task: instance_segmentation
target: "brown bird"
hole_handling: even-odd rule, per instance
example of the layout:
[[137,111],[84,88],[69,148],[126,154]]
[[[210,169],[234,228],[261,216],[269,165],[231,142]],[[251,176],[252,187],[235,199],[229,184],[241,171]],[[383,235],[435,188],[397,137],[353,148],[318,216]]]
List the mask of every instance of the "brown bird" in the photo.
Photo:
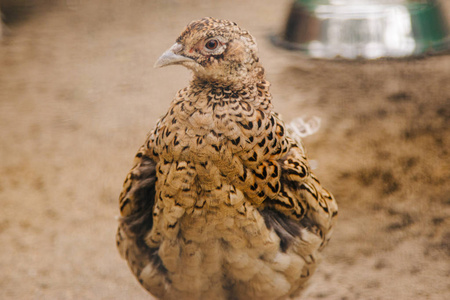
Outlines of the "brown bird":
[[269,82],[265,80],[264,70],[259,61],[256,42],[252,36],[232,21],[203,18],[188,25],[171,48],[160,57],[154,66],[181,65],[193,70],[193,78],[189,85],[178,92],[167,113],[160,119],[135,157],[134,166],[127,176],[120,197],[121,216],[117,236],[118,249],[143,287],[160,299],[284,299],[297,297],[314,271],[319,253],[330,238],[337,209],[336,201],[311,172],[301,140],[291,137],[282,119],[272,110]]

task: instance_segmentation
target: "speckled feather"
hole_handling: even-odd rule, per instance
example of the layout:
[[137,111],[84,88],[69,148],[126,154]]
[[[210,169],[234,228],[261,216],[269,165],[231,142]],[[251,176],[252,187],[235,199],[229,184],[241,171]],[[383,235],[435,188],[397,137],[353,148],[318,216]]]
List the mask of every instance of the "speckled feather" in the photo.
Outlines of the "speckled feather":
[[[332,195],[324,189],[311,171],[301,142],[290,137],[282,120],[272,109],[269,83],[264,78],[264,70],[258,60],[256,43],[250,34],[230,21],[205,18],[190,23],[177,40],[178,54],[193,60],[182,64],[193,70],[194,77],[189,86],[179,91],[165,116],[161,118],[135,157],[134,166],[126,178],[120,198],[121,217],[117,237],[117,244],[120,252],[143,287],[160,299],[283,299],[298,296],[315,269],[319,253],[329,240],[338,206]],[[219,49],[212,53],[201,47],[211,38],[219,40]]]

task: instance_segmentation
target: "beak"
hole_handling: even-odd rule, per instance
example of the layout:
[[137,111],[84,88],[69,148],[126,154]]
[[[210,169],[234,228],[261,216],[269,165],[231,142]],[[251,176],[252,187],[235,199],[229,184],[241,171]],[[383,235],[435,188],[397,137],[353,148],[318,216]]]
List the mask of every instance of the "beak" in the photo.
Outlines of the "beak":
[[193,62],[194,60],[185,56],[177,54],[178,53],[182,50],[182,45],[178,43],[175,43],[172,47],[162,54],[156,62],[154,66],[156,68],[162,67],[170,65],[181,64],[185,62]]

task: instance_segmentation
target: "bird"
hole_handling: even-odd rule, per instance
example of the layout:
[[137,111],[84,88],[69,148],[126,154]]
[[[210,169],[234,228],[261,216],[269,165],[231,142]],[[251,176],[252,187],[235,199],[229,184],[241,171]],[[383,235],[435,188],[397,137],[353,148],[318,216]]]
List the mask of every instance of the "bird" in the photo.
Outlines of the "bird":
[[127,175],[119,198],[120,214],[116,240],[118,250],[143,288],[159,299],[292,299],[301,294],[315,270],[323,249],[331,237],[338,210],[335,198],[321,184],[311,170],[303,143],[285,124],[280,115],[273,110],[270,84],[265,78],[265,71],[259,59],[256,41],[250,33],[231,21],[207,17],[189,23],[175,42],[155,63],[155,67],[180,65],[192,70],[193,77],[188,86],[178,91],[166,114],[160,118],[135,156],[134,166]]

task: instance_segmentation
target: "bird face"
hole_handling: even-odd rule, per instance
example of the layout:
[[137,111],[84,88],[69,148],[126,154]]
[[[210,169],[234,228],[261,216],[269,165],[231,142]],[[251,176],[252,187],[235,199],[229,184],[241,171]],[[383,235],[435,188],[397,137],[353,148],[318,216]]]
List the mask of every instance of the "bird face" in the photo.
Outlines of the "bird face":
[[204,18],[200,20],[191,22],[177,39],[175,44],[160,57],[154,67],[161,67],[169,65],[180,64],[190,69],[194,72],[194,76],[199,79],[212,82],[241,82],[253,77],[263,69],[259,66],[257,52],[257,46],[253,37],[246,31],[238,27],[237,24],[226,20],[219,20],[212,18]]

